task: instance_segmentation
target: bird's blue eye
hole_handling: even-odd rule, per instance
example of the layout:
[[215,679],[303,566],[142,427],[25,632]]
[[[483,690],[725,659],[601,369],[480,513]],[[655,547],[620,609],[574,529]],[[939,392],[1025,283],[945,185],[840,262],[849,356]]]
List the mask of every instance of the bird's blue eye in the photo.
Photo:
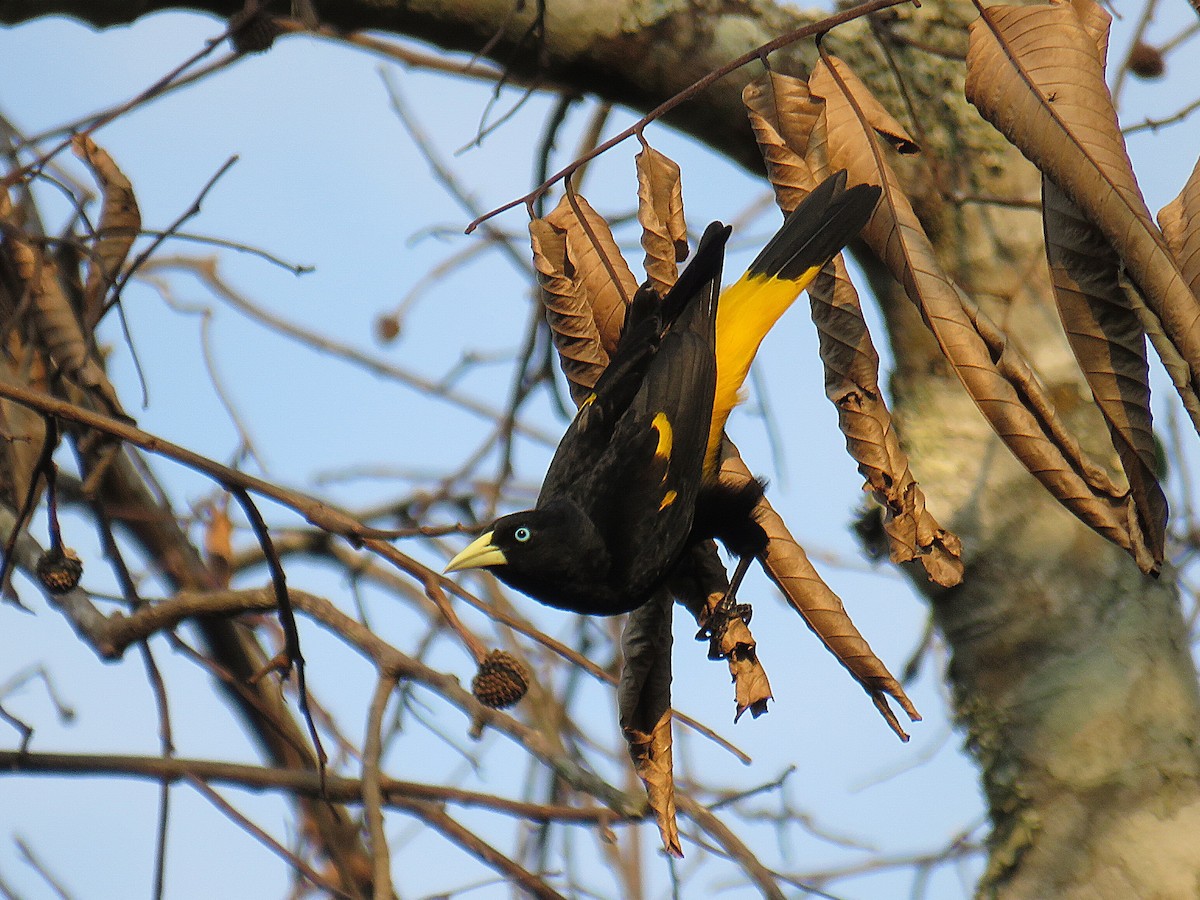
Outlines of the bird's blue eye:
[[531,536],[531,532],[529,528],[523,526],[517,528],[514,532],[514,538],[519,542],[527,542]]

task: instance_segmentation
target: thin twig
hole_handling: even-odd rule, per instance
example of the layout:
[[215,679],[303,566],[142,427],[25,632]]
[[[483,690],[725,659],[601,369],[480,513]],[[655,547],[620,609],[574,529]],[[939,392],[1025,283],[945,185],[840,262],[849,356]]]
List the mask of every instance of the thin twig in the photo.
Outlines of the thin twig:
[[383,719],[388,702],[397,685],[395,677],[380,673],[369,709],[362,758],[362,798],[374,869],[373,875],[375,900],[391,900],[393,893],[390,856],[383,814],[383,795],[381,787],[381,770]]
[[1173,115],[1157,119],[1146,118],[1142,123],[1122,128],[1122,135],[1127,136],[1148,130],[1155,132],[1161,128],[1181,122],[1200,109],[1200,99],[1197,99],[1184,107]]
[[[231,27],[227,27],[221,35],[206,41],[205,46],[133,98],[92,118],[88,126],[64,139],[51,150],[41,155],[35,162],[11,172],[0,179],[0,187],[10,187],[31,174],[39,172],[57,155],[70,146],[75,134],[90,135],[103,126],[136,107],[168,91],[186,71],[212,53],[231,34]],[[212,65],[203,74],[207,74],[239,58],[240,54],[234,53]]]
[[1139,46],[1143,44],[1146,33],[1152,21],[1158,4],[1158,0],[1145,0],[1129,44],[1129,49],[1125,58],[1116,72],[1111,93],[1114,108],[1119,110],[1121,98],[1126,81],[1130,71],[1132,55]]
[[203,200],[216,184],[232,167],[240,158],[234,154],[211,176],[191,204],[165,231],[156,234],[149,246],[134,259],[118,279],[113,288],[112,297],[106,305],[105,311],[119,302],[124,288],[130,279],[145,263],[152,255],[183,223],[201,212]]
[[842,24],[885,9],[911,2],[919,6],[918,0],[871,0],[790,32],[742,55],[709,73],[690,86],[656,107],[632,125],[552,176],[532,191],[473,220],[464,230],[469,234],[485,221],[514,207],[531,204],[534,199],[555,183],[568,177],[590,160],[642,131],[646,126],[695,96],[732,72],[773,52],[805,38],[824,33]]
[[354,900],[354,897],[320,874],[296,854],[289,850],[238,810],[203,781],[191,774],[184,774],[182,778],[225,815],[317,887],[328,892],[334,896]]
[[[453,391],[440,389],[437,384],[383,360],[259,308],[225,282],[219,274],[216,260],[184,257],[160,257],[146,264],[147,270],[179,269],[191,272],[203,281],[215,295],[245,315],[265,326],[317,350],[358,366],[374,374],[395,380],[420,393],[442,398],[450,403],[489,421],[496,422],[502,418],[502,413],[466,395]],[[557,440],[543,430],[520,424],[518,428],[522,436],[545,445],[553,445]]]
[[23,859],[34,869],[61,900],[72,900],[70,895],[63,884],[50,872],[48,868],[35,853],[23,837],[17,836],[14,841]]

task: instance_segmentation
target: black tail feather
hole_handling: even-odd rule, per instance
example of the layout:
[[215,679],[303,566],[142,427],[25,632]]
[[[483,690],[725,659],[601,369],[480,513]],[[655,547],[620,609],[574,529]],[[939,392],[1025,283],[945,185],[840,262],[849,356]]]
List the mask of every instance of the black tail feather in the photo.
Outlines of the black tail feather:
[[749,272],[753,276],[780,277],[791,280],[814,266],[819,266],[835,254],[865,226],[877,205],[881,192],[877,186],[859,185],[846,189],[847,172],[842,169],[821,183],[789,214],[784,224],[750,265]]

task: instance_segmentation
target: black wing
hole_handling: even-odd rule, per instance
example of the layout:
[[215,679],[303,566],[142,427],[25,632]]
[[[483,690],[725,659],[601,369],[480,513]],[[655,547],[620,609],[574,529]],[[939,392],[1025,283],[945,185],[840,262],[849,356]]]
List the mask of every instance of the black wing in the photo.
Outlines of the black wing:
[[706,233],[705,255],[688,268],[694,277],[682,279],[664,301],[664,310],[675,317],[647,365],[635,396],[622,414],[595,465],[571,491],[598,529],[609,551],[614,570],[609,579],[635,598],[653,589],[675,564],[690,534],[695,505],[700,488],[716,378],[715,348],[715,320],[726,228],[717,224]]
[[711,306],[719,292],[724,250],[731,228],[715,222],[706,229],[695,254],[675,285],[661,301],[650,287],[641,288],[631,303],[617,348],[591,395],[583,404],[562,438],[545,476],[537,506],[564,494],[579,495],[585,482],[591,481],[605,451],[613,441],[622,418],[630,409],[661,346],[663,332],[695,306],[687,301],[694,298],[706,299]]

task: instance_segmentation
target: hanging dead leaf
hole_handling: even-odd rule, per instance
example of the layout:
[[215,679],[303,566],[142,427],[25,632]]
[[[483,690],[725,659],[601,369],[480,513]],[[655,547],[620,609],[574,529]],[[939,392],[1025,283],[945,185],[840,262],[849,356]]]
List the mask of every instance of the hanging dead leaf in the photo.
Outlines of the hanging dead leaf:
[[806,81],[768,71],[745,87],[742,97],[779,206],[786,213],[793,211],[819,180],[805,156],[809,151],[809,139],[823,110],[823,105],[811,99]]
[[650,806],[655,815],[665,852],[677,857],[683,856],[677,827],[673,775],[670,699],[673,601],[667,592],[659,592],[648,602],[630,614],[622,636],[623,665],[618,688],[619,719],[636,773],[646,786]]
[[569,384],[572,397],[578,405],[589,394],[607,365],[610,358],[601,345],[599,335],[591,308],[581,296],[580,290],[573,277],[573,269],[567,257],[567,238],[565,232],[557,229],[545,219],[533,219],[529,224],[534,266],[538,273],[542,300],[553,339],[559,355],[560,364]]
[[1198,161],[1180,194],[1159,212],[1158,219],[1168,244],[1191,291],[1200,297],[1200,161]]
[[228,586],[233,555],[232,541],[233,525],[228,513],[228,496],[224,495],[221,502],[208,505],[204,533],[204,544],[206,560],[223,588]]
[[1082,26],[1094,43],[1097,50],[1097,58],[1102,68],[1106,67],[1110,30],[1112,18],[1110,14],[1094,0],[1070,0]]
[[605,220],[580,195],[575,197],[579,212],[573,207],[568,193],[545,219],[566,236],[567,256],[574,268],[572,279],[580,289],[580,296],[590,305],[602,346],[609,355],[615,351],[626,309],[637,288],[636,281],[624,260]]
[[[947,586],[958,583],[962,578],[961,545],[956,536],[942,529],[925,509],[924,498],[913,479],[878,384],[878,360],[855,291],[839,255],[832,265],[809,289],[813,318],[820,336],[821,355],[826,368],[826,393],[839,410],[839,424],[846,436],[847,448],[867,480],[867,488],[885,508],[885,525],[890,541],[892,560],[899,563],[919,558],[933,581]],[[786,210],[794,209],[819,180],[814,168],[828,168],[824,160],[801,158],[806,151],[816,155],[824,146],[823,139],[813,140],[824,112],[824,103],[813,99],[805,81],[768,72],[747,86],[742,95],[780,205]]]
[[26,284],[40,339],[49,355],[60,369],[101,400],[113,415],[123,415],[117,394],[100,365],[92,357],[75,312],[62,289],[56,265],[50,257],[39,252],[23,240],[13,237],[9,242],[17,273]]
[[1155,475],[1155,445],[1150,407],[1150,390],[1145,335],[1132,304],[1121,285],[1119,257],[1097,229],[1051,180],[1043,177],[1043,205],[1046,246],[1055,297],[1068,340],[1104,416],[1130,486],[1144,540],[1159,565],[1164,555],[1167,502]]
[[[726,660],[735,688],[735,724],[748,709],[755,719],[768,711],[768,703],[773,697],[768,677],[757,655],[757,644],[747,624],[735,616],[717,637],[717,646],[709,649],[711,658]],[[707,628],[716,605],[724,598],[729,586],[727,572],[718,555],[714,541],[707,541],[692,549],[683,564],[678,567],[669,586],[671,593],[689,609],[702,633]]]
[[844,61],[835,56],[825,55],[814,70],[810,79],[810,93],[826,101],[826,116],[829,110],[828,105],[829,97],[827,88],[818,89],[818,83],[825,84],[825,75],[817,79],[817,68],[831,75],[837,86],[838,93],[846,96],[856,109],[858,117],[897,152],[904,155],[916,154],[920,151],[919,145],[909,136],[904,128],[878,100],[867,86]]
[[1103,64],[1098,54],[1095,22],[1086,27],[1070,3],[1057,2],[1029,7],[989,6],[970,27],[965,94],[983,116],[1057,184],[1112,244],[1148,307],[1162,323],[1162,330],[1187,366],[1187,372],[1168,370],[1196,428],[1200,429],[1200,303],[1185,282],[1139,191],[1104,79]]
[[[36,477],[45,435],[46,422],[43,416],[30,408],[4,399],[0,404],[0,433],[5,437],[0,443],[0,500],[10,509],[20,509],[32,490],[32,481]],[[0,380],[7,384],[45,389],[45,370],[42,357],[35,347],[24,342],[29,329],[12,326],[12,316],[21,308],[24,292],[23,283],[15,275],[15,265],[10,256],[12,242],[0,242],[0,308],[6,322],[10,323],[4,342],[4,352],[0,354]],[[0,189],[0,223],[7,224],[12,208],[4,208],[8,194]]]
[[1153,556],[1128,528],[1135,515],[1129,493],[1114,487],[1101,468],[1087,461],[1069,431],[1059,422],[1054,406],[1029,367],[1004,337],[1002,330],[980,313],[943,271],[931,244],[874,137],[874,129],[845,87],[836,71],[819,61],[810,80],[810,91],[826,101],[826,142],[831,166],[848,169],[851,183],[882,184],[884,197],[862,236],[905,289],[973,400],[1006,446],[1061,504],[1100,534],[1129,551],[1144,571],[1154,570]]
[[813,321],[818,330],[820,353],[825,369],[825,387],[828,398],[835,404],[848,451],[866,480],[864,487],[884,509],[884,527],[889,539],[890,557],[896,563],[919,561],[932,581],[948,588],[962,580],[961,543],[955,534],[941,528],[926,508],[924,496],[913,477],[878,383],[879,359],[872,342],[857,293],[839,255],[809,288]]
[[[756,517],[770,538],[763,567],[811,630],[865,690],[889,726],[903,741],[909,739],[886,700],[887,695],[893,697],[912,721],[919,721],[921,717],[900,684],[876,655],[854,625],[837,595],[825,584],[812,566],[803,550],[791,535],[782,519],[764,498],[756,509]],[[726,440],[722,453],[721,478],[741,483],[753,477],[732,443]]]
[[115,281],[141,226],[141,216],[131,182],[121,171],[108,153],[100,147],[85,133],[72,137],[72,144],[75,154],[87,164],[102,191],[102,207],[94,244],[89,260],[84,292],[83,326],[90,332],[103,313],[105,295]]
[[677,264],[688,256],[687,233],[683,210],[680,167],[673,160],[645,144],[635,158],[638,181],[638,220],[642,227],[641,243],[645,252],[644,266],[647,278],[661,297],[673,286],[678,274]]

